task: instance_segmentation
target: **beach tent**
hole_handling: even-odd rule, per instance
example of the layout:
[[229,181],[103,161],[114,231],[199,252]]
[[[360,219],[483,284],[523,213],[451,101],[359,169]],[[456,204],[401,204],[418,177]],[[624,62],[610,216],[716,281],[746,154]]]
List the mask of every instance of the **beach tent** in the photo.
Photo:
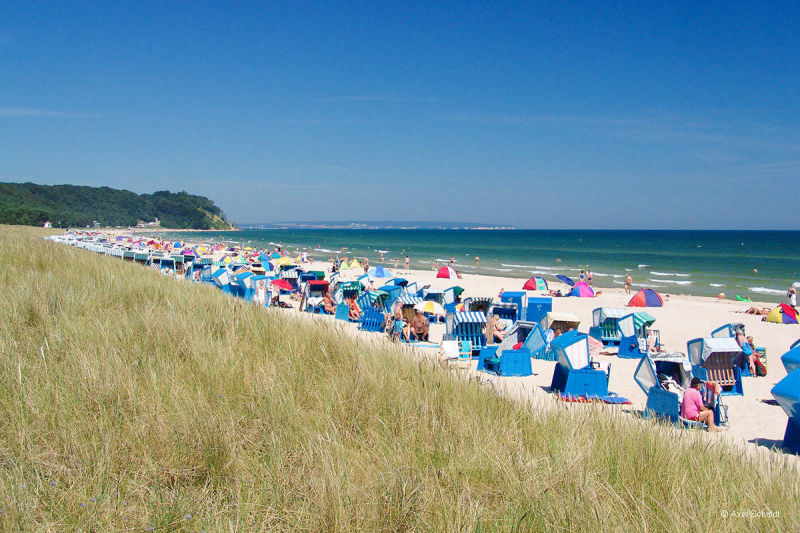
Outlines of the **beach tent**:
[[456,271],[452,267],[448,266],[442,266],[437,273],[436,278],[455,279],[458,277]]
[[350,264],[349,267],[352,269],[361,267],[361,265],[359,262],[355,257]]
[[543,278],[534,276],[529,279],[523,286],[523,290],[532,290],[545,291],[549,290],[546,280]]
[[585,282],[577,282],[573,287],[568,296],[585,297],[594,297],[595,294],[592,288]]
[[558,280],[568,285],[569,286],[574,286],[575,282],[570,278],[564,275],[559,274],[555,276]]
[[791,306],[782,302],[768,314],[765,319],[768,322],[783,324],[797,324],[798,320],[797,311]]
[[630,300],[627,305],[630,307],[659,307],[663,306],[663,301],[660,295],[655,290],[647,288],[642,288]]
[[368,273],[369,279],[391,278],[392,276],[391,272],[387,269],[382,266],[383,265],[379,265],[374,267],[369,268]]

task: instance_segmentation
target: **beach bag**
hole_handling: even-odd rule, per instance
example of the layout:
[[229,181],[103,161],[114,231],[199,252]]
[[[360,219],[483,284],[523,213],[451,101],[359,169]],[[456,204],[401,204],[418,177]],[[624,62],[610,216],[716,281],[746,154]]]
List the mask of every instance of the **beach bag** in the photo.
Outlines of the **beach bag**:
[[767,375],[767,369],[765,365],[758,359],[757,358],[754,362],[755,369],[757,378],[758,377],[763,377]]

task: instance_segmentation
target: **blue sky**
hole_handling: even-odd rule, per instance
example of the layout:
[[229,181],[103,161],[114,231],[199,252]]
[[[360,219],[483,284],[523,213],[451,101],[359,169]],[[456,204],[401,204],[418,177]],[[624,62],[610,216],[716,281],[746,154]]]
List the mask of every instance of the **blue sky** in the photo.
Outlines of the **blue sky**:
[[795,207],[800,173],[800,5],[791,3],[663,2],[442,3],[364,2],[332,3],[100,2],[12,3],[4,8],[0,27],[0,180],[105,185],[137,191],[182,190],[211,197],[238,223],[286,220],[462,220],[541,228],[753,228],[800,229]]

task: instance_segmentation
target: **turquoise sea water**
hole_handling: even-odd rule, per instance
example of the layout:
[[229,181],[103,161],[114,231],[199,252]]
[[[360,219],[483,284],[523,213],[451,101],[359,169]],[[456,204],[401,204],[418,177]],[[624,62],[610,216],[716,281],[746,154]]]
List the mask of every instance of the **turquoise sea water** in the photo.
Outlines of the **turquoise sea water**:
[[[232,241],[255,247],[271,247],[278,244],[291,251],[309,248],[317,259],[328,259],[331,251],[339,255],[369,257],[371,265],[377,263],[380,250],[387,250],[385,260],[391,267],[393,258],[398,257],[401,266],[407,252],[413,269],[430,269],[433,261],[446,262],[453,256],[461,272],[522,278],[538,275],[552,281],[558,273],[577,279],[580,270],[591,268],[595,287],[621,287],[626,270],[630,270],[635,286],[649,286],[667,294],[690,294],[712,296],[724,291],[728,297],[738,294],[762,301],[785,301],[786,290],[791,286],[800,287],[800,232],[770,231],[645,231],[579,230],[274,230],[249,229],[231,232],[170,233],[171,238],[210,242]],[[476,265],[473,258],[480,256],[480,263]]]

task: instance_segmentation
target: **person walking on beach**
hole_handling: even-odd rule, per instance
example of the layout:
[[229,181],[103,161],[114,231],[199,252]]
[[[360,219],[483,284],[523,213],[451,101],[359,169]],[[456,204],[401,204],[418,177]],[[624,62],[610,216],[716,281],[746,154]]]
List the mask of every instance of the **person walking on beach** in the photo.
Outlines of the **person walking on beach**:
[[789,305],[793,307],[797,307],[797,297],[796,290],[793,286],[788,290],[787,295]]
[[396,269],[397,269],[398,265],[398,259],[396,256],[393,260],[393,268]]
[[406,255],[405,258],[404,263],[404,267],[407,272],[409,270],[410,262],[408,255]]
[[592,273],[590,269],[588,269],[586,274],[587,280],[588,285],[592,286]]
[[583,270],[581,270],[579,275],[579,279],[581,282],[585,281],[585,274]]
[[629,295],[631,292],[632,282],[632,278],[630,274],[630,272],[626,272],[624,283],[625,292]]

